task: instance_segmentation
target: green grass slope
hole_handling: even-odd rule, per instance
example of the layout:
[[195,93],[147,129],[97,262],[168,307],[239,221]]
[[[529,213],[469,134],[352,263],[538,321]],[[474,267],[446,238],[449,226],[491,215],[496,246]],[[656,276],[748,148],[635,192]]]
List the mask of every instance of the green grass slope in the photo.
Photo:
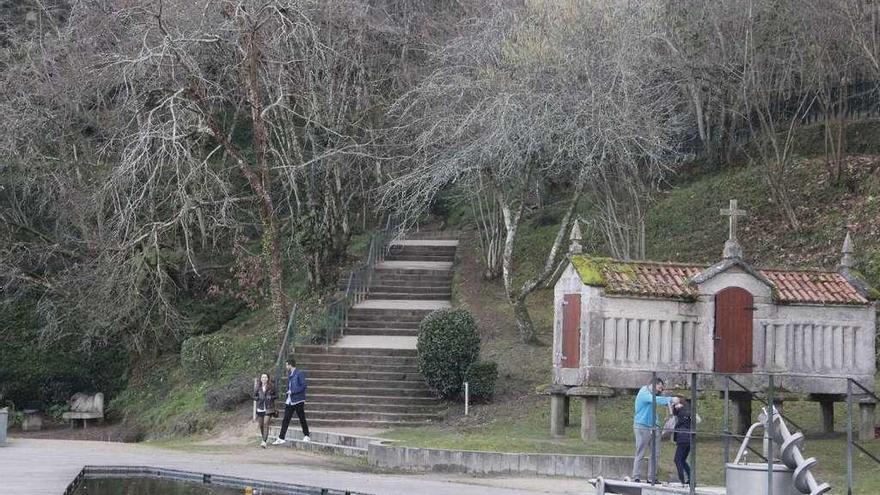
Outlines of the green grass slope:
[[[803,227],[797,231],[790,230],[774,204],[757,168],[740,167],[697,176],[681,177],[658,195],[647,215],[647,251],[648,259],[708,263],[719,260],[727,231],[726,219],[718,213],[734,197],[750,215],[742,224],[740,238],[747,258],[758,267],[835,268],[847,227],[853,232],[859,269],[875,286],[880,283],[880,161],[871,155],[850,157],[849,170],[856,189],[831,185],[821,158],[798,158],[792,169],[789,191]],[[457,405],[445,423],[426,427],[392,431],[385,436],[415,446],[475,450],[611,454],[632,454],[632,397],[618,397],[602,401],[599,407],[599,441],[585,444],[578,434],[579,405],[572,401],[570,426],[564,439],[552,439],[549,435],[549,400],[537,391],[550,380],[551,363],[552,289],[542,289],[530,297],[529,304],[543,346],[520,345],[500,281],[482,281],[476,244],[471,231],[460,247],[454,290],[457,304],[471,310],[478,319],[482,338],[482,358],[498,361],[500,374],[497,397],[494,403],[474,406],[467,417]],[[701,400],[704,440],[699,446],[701,483],[721,483],[723,443],[711,434],[720,432],[723,403],[715,396]],[[528,218],[524,223],[515,257],[527,271],[537,268],[552,241],[556,225],[546,220],[554,215],[552,211],[541,218]],[[845,440],[841,435],[822,437],[810,434],[805,450],[820,460],[819,476],[841,488],[845,474]],[[819,404],[804,402],[786,403],[786,411],[808,433],[820,431]],[[856,464],[857,493],[880,493],[880,472],[869,458],[859,455]],[[607,256],[596,232],[585,232],[587,251]],[[668,443],[663,452],[664,477],[671,473],[673,448]],[[836,429],[844,431],[845,408],[837,405]],[[586,200],[581,215],[588,219],[591,205]],[[870,450],[880,454],[880,442],[869,442]]]

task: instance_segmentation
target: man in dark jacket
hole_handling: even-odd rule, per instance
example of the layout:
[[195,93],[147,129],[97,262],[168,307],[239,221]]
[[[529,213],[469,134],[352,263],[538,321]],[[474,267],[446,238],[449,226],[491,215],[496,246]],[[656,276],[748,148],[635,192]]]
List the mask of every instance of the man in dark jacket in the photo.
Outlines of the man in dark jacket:
[[294,411],[297,414],[304,437],[303,442],[310,442],[309,431],[304,410],[306,387],[307,389],[306,377],[303,371],[296,368],[296,363],[293,356],[286,361],[286,368],[288,372],[288,383],[287,398],[285,404],[285,413],[282,422],[280,433],[273,445],[279,445],[284,444],[287,430]]

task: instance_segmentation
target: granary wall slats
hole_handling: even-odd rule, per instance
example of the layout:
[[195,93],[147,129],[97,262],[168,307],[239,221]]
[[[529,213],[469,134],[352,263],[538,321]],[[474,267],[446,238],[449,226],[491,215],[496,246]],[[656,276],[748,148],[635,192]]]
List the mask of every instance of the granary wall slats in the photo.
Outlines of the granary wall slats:
[[604,350],[602,364],[608,366],[643,369],[659,365],[664,369],[683,369],[695,367],[696,332],[700,329],[699,319],[651,319],[621,316],[603,318],[602,338]]
[[761,320],[756,330],[754,355],[757,366],[756,371],[787,371],[801,373],[842,374],[860,370],[859,355],[859,344],[869,332],[860,326],[853,325],[849,322],[786,322],[770,320]]

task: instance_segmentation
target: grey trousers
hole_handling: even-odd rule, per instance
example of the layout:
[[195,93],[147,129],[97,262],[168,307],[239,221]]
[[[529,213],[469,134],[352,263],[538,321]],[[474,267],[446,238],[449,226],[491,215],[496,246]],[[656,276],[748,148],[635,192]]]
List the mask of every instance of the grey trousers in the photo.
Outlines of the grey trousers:
[[[632,478],[637,479],[646,480],[657,475],[657,465],[659,466],[660,444],[660,432],[657,431],[653,447],[657,464],[651,467],[651,454],[652,432],[650,428],[635,426],[634,429],[635,442],[636,446],[632,474]],[[647,456],[648,458],[649,471],[646,477],[641,476],[642,460]]]

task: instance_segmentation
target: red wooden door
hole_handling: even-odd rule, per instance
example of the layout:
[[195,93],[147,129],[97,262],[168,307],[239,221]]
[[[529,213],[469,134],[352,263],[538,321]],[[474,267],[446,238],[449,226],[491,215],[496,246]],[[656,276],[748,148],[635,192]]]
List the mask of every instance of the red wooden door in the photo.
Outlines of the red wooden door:
[[752,362],[753,346],[753,296],[747,291],[738,287],[731,287],[718,292],[715,297],[715,371],[723,373],[751,373],[754,366]]
[[580,327],[581,305],[581,298],[580,294],[565,294],[563,302],[562,360],[562,368],[578,368],[580,364]]

